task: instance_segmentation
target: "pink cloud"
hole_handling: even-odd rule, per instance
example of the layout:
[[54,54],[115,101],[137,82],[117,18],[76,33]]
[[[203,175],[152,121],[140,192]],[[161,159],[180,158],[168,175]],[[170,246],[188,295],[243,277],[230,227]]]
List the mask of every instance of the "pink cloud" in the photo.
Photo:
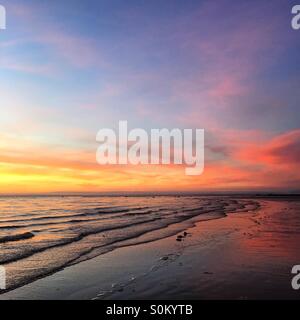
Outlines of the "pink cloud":
[[276,136],[269,141],[263,144],[251,144],[246,147],[241,147],[241,149],[237,150],[236,154],[239,158],[243,160],[277,167],[280,166],[285,166],[289,167],[294,166],[298,166],[300,163],[300,129],[290,131]]
[[48,65],[42,65],[32,64],[26,63],[22,61],[14,61],[11,59],[1,59],[0,64],[0,68],[5,69],[26,73],[32,74],[43,75],[49,76],[54,74],[54,69]]
[[107,66],[107,62],[99,51],[94,41],[85,37],[85,38],[70,33],[56,26],[49,20],[42,18],[48,15],[39,7],[28,6],[21,4],[10,4],[9,9],[12,15],[16,16],[22,23],[20,24],[24,29],[22,32],[22,37],[10,41],[4,44],[6,46],[15,46],[21,43],[37,43],[43,45],[52,51],[53,51],[57,58],[62,59],[69,64],[76,67],[81,68],[93,66],[98,66],[102,67]]

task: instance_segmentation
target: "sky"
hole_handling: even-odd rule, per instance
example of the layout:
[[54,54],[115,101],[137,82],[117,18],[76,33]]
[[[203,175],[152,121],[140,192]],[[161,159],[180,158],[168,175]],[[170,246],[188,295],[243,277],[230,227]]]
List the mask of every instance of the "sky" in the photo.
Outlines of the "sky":
[[[95,192],[126,191],[245,191],[253,190],[288,191],[300,190],[300,89],[300,30],[291,29],[292,8],[298,1],[280,0],[200,0],[196,1],[164,0],[85,0],[0,0],[0,4],[5,6],[7,14],[7,30],[0,30],[0,193]],[[100,128],[116,128],[120,120],[128,120],[129,127],[149,130],[153,128],[200,128],[205,130],[205,170],[201,176],[186,176],[183,167],[174,165],[134,165],[100,166],[96,161],[96,134]]]

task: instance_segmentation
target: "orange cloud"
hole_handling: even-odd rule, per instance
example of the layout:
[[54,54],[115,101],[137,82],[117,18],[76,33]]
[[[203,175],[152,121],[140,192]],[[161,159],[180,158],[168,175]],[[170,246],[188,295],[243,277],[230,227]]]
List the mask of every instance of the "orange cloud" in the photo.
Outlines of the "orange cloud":
[[289,166],[299,165],[300,161],[300,130],[298,129],[277,136],[265,143],[261,144],[251,144],[237,151],[236,154],[240,159],[247,161],[264,164],[264,165]]
[[299,162],[299,146],[300,129],[276,136],[269,140],[265,138],[256,143],[251,139],[262,135],[257,133],[249,134],[240,132],[240,135],[235,135],[231,132],[227,132],[227,136],[223,135],[224,149],[211,146],[212,153],[224,152],[224,157],[220,159],[207,159],[203,175],[195,177],[186,176],[184,172],[184,166],[170,165],[109,166],[101,166],[96,163],[95,150],[88,151],[82,150],[63,150],[54,146],[43,147],[18,141],[18,144],[5,144],[2,139],[0,146],[0,193],[25,193],[75,191],[79,192],[120,191],[195,191],[242,190],[293,188],[299,188],[300,176],[297,169]]

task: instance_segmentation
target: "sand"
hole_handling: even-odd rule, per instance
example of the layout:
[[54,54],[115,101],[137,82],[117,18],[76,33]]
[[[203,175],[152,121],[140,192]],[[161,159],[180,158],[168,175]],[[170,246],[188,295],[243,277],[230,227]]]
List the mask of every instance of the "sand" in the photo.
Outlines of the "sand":
[[169,237],[151,242],[132,246],[125,242],[123,247],[97,257],[66,268],[54,274],[9,292],[0,295],[0,299],[85,299],[89,300],[114,299],[275,299],[300,299],[300,291],[294,290],[291,285],[292,277],[291,270],[293,265],[300,264],[300,201],[261,199],[261,209],[255,212],[229,214],[226,218],[199,222],[185,231]]

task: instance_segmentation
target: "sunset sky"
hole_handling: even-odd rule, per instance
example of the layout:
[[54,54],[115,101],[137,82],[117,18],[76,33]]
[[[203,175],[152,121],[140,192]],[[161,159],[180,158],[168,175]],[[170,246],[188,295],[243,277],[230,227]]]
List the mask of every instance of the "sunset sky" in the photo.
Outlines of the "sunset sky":
[[[298,1],[280,0],[219,0],[215,1],[169,0],[88,0],[84,1],[70,0],[0,0],[7,10],[7,30],[0,30],[0,193],[89,192],[114,191],[227,191],[266,190],[287,191],[300,189],[300,32],[291,28],[291,8]],[[186,176],[183,167],[174,165],[112,166],[101,166],[96,163],[96,134],[100,128],[116,128],[119,120],[127,120],[131,128],[204,128],[206,133],[205,170],[201,176]]]

